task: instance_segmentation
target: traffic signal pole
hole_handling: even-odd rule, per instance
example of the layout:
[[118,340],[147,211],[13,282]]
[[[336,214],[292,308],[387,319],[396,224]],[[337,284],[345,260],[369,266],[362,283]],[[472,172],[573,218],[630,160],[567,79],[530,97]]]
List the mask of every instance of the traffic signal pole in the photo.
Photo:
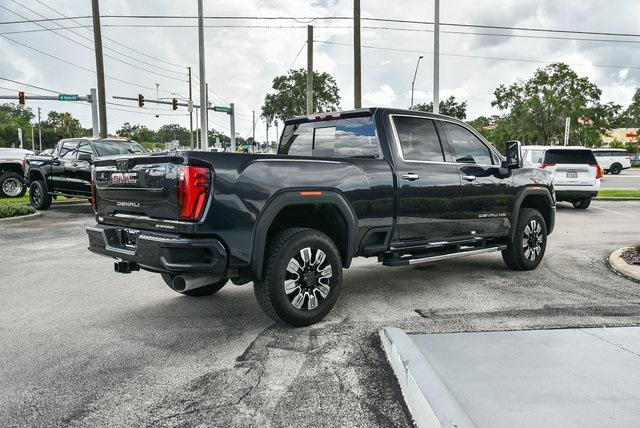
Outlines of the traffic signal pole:
[[92,119],[93,133],[93,137],[99,137],[99,128],[98,109],[97,96],[97,92],[95,88],[90,88],[91,97]]
[[230,113],[230,128],[231,148],[232,152],[236,152],[236,146],[235,125],[235,114],[234,103],[230,103],[231,112]]
[[198,0],[198,28],[199,50],[199,65],[200,87],[200,103],[202,107],[200,112],[201,116],[201,129],[205,131],[200,134],[200,147],[207,147],[207,132],[208,128],[207,119],[207,97],[205,85],[206,81],[205,60],[204,35],[203,14],[203,0]]
[[189,110],[190,122],[190,144],[192,149],[194,148],[193,125],[193,112],[192,89],[192,77],[191,68],[189,65],[188,70],[189,95],[189,102],[190,106],[188,106]]
[[308,31],[307,46],[307,65],[306,100],[306,111],[307,115],[311,115],[313,112],[313,45],[313,26],[309,25],[307,27]]

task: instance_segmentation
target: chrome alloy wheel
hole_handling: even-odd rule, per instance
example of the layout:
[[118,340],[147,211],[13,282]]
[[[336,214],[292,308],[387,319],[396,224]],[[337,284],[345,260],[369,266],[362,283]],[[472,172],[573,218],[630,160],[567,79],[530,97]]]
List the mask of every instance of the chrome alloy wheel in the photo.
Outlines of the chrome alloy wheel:
[[311,310],[316,309],[321,301],[326,299],[331,289],[331,282],[333,275],[331,264],[326,259],[326,254],[320,249],[306,247],[301,249],[299,254],[291,258],[287,266],[284,284],[285,292],[291,304],[296,308],[300,310]]
[[40,204],[42,199],[42,194],[41,189],[38,185],[33,185],[30,191],[30,195],[33,202],[36,206]]
[[19,196],[22,191],[23,186],[19,179],[11,177],[5,180],[2,184],[2,189],[3,193],[9,197],[15,197]]
[[542,250],[543,237],[541,224],[533,218],[525,228],[523,234],[522,245],[525,258],[531,261],[535,261],[537,257],[541,254]]

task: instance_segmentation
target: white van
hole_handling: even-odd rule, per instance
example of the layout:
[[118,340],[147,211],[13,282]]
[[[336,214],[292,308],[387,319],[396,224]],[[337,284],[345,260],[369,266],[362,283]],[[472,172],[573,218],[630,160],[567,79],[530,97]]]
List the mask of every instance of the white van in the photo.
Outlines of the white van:
[[603,175],[603,170],[598,163],[592,151],[588,148],[569,146],[522,146],[522,157],[525,165],[532,166],[549,170],[554,174],[554,188],[557,201],[567,201],[572,203],[575,208],[580,209],[588,208],[592,200],[598,193],[600,186],[600,180]]
[[622,149],[603,148],[601,149],[593,149],[593,152],[599,164],[604,170],[605,174],[610,173],[616,175],[620,174],[623,170],[631,167],[631,155],[626,150]]

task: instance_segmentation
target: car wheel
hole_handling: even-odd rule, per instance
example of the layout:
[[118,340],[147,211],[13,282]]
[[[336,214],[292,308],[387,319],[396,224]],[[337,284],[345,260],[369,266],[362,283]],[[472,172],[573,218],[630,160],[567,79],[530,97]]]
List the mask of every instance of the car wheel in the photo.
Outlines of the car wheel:
[[583,198],[572,202],[574,208],[579,209],[586,209],[590,206],[592,199],[593,198]]
[[47,210],[50,206],[52,201],[52,197],[48,192],[46,187],[43,181],[35,181],[31,183],[29,196],[30,202],[33,207],[38,210]]
[[173,281],[174,275],[163,273],[161,275],[165,283],[171,288],[178,293],[193,297],[200,297],[209,296],[214,294],[223,288],[226,284],[228,280],[226,278],[216,282],[200,287],[190,290],[180,292],[173,288]]
[[620,174],[622,171],[622,165],[618,163],[614,163],[616,164],[611,165],[610,170],[609,170],[611,174],[616,175]]
[[7,172],[0,176],[0,197],[7,198],[20,197],[24,195],[26,191],[26,187],[24,183],[24,179],[18,174],[13,172]]
[[502,251],[503,260],[511,269],[525,271],[535,269],[541,261],[545,253],[547,240],[547,229],[545,220],[538,210],[527,208],[523,208],[520,213],[517,223],[513,242],[509,243],[507,248]]
[[254,292],[261,309],[274,320],[296,327],[308,326],[322,320],[330,311],[336,302],[342,282],[342,263],[340,254],[332,240],[325,234],[317,230],[306,228],[290,228],[276,234],[269,242],[262,278],[258,281],[254,281]]

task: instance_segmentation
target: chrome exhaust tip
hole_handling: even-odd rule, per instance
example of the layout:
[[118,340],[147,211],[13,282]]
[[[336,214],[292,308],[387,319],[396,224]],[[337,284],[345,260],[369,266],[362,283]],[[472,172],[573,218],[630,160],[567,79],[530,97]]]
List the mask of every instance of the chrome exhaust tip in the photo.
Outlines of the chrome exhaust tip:
[[222,276],[218,275],[207,275],[189,274],[184,275],[178,275],[174,277],[171,286],[171,288],[178,292],[183,292],[191,290],[212,284],[220,280]]

